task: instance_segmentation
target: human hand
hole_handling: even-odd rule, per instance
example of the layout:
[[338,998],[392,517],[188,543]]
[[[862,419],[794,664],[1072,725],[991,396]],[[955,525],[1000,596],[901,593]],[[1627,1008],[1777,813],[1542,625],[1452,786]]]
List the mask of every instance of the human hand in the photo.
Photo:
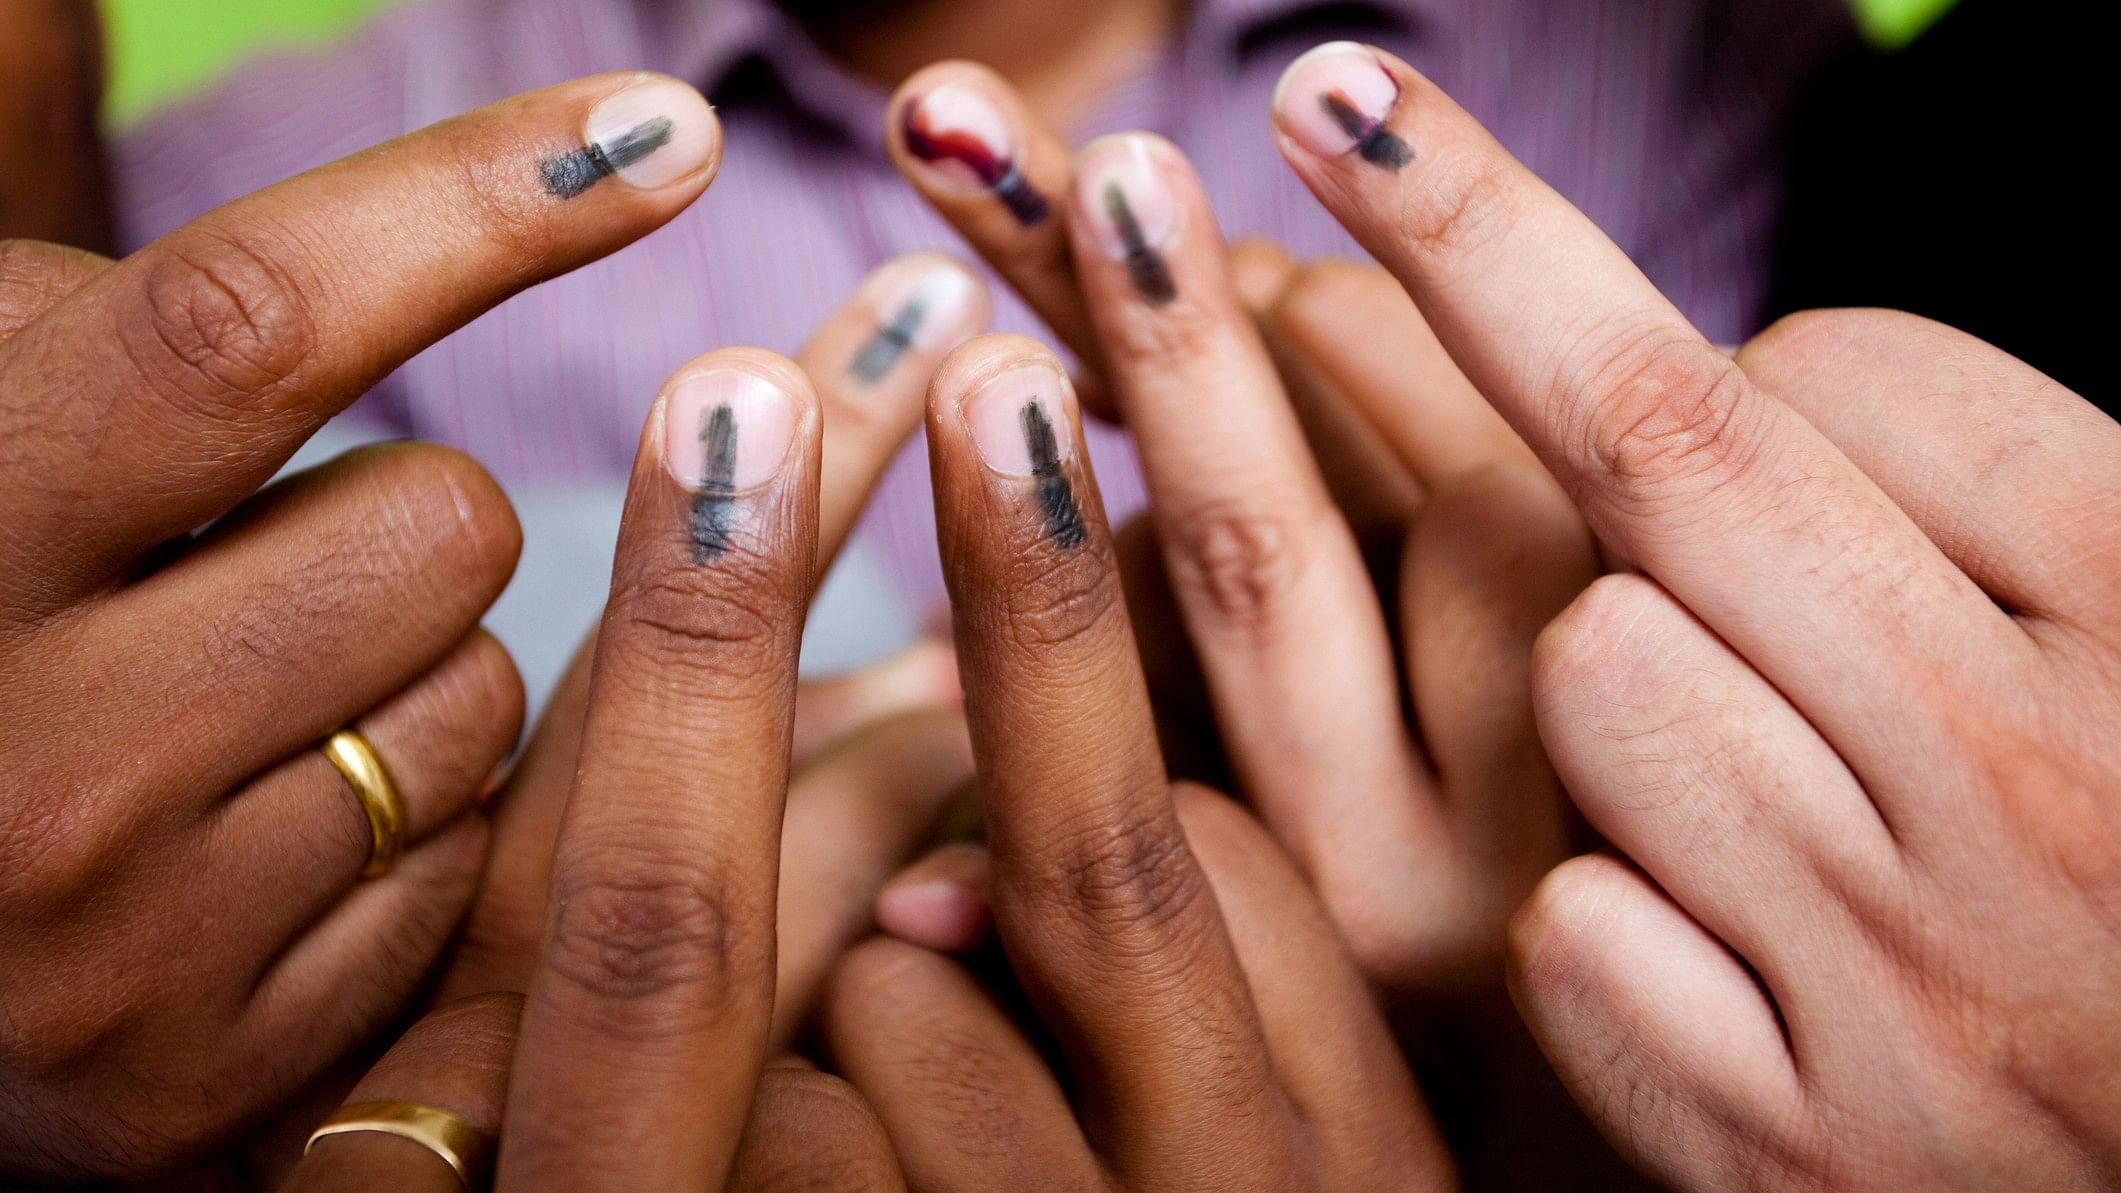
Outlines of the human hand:
[[[1527,662],[1533,637],[1594,575],[1590,541],[1574,509],[1451,362],[1412,304],[1384,277],[1355,264],[1261,265],[1254,246],[1236,268],[1284,274],[1262,312],[1286,366],[1278,370],[1237,292],[1212,212],[1183,156],[1155,137],[1107,137],[1074,158],[990,70],[949,62],[916,73],[894,99],[894,154],[923,192],[1104,377],[1141,453],[1162,569],[1205,677],[1228,760],[1240,785],[1312,880],[1367,971],[1388,990],[1419,998],[1499,982],[1503,923],[1535,881],[1569,852],[1563,802],[1532,728]],[[1028,227],[905,147],[906,128],[972,128],[1049,200],[1050,216]],[[1350,520],[1367,534],[1390,533],[1399,565],[1381,599],[1365,567]],[[1395,647],[1384,605],[1399,623],[1405,652]]]
[[[822,423],[821,399],[795,364],[753,349],[710,352],[672,377],[647,418],[620,535],[611,596],[597,637],[576,775],[554,847],[544,930],[517,1033],[510,996],[458,1003],[429,1017],[353,1093],[354,1104],[398,1099],[446,1110],[498,1145],[497,1189],[903,1189],[883,1135],[842,1083],[798,1068],[764,1068],[775,995],[775,899],[803,613],[815,581]],[[293,1189],[457,1188],[457,1178],[435,1153],[383,1133],[357,1131],[319,1137],[290,1182]]]
[[[1487,1183],[1550,1186],[1563,1177],[1611,1183],[1616,1165],[1559,1089],[1503,996],[1505,923],[1542,876],[1579,848],[1576,827],[1533,724],[1529,659],[1535,635],[1597,574],[1592,540],[1571,503],[1453,363],[1404,291],[1379,269],[1344,261],[1295,266],[1269,245],[1225,247],[1194,173],[1173,146],[1148,136],[1105,138],[1072,158],[990,71],[946,63],[909,78],[898,105],[943,104],[925,123],[997,128],[1028,179],[1054,175],[1050,217],[1028,228],[900,147],[895,153],[916,184],[1056,327],[1077,327],[1140,454],[1152,501],[1147,525],[1119,533],[1130,606],[1144,633],[1150,681],[1173,761],[1212,775],[1220,762],[1298,863],[1385,1002],[1470,1175]],[[977,856],[955,848],[896,878],[879,907],[886,928],[920,943],[960,946],[979,932]],[[1531,1120],[1549,1145],[1531,1153],[1518,1140]],[[1222,757],[1196,761],[1201,740],[1217,742]],[[1212,715],[1186,713],[1196,691]]]
[[108,251],[114,242],[112,201],[99,124],[104,77],[100,23],[93,0],[11,0],[0,8],[0,238],[32,238],[95,251]]
[[[503,652],[475,626],[513,567],[518,531],[499,489],[463,456],[414,444],[364,450],[250,496],[320,424],[410,355],[520,288],[619,248],[677,213],[708,184],[720,144],[711,112],[692,89],[649,75],[591,78],[506,101],[262,191],[205,216],[121,262],[34,241],[0,244],[0,435],[8,480],[0,490],[0,775],[0,952],[0,1169],[45,1181],[159,1172],[198,1156],[282,1101],[399,1013],[424,981],[470,896],[486,840],[482,821],[463,812],[516,736],[521,688]],[[316,743],[348,724],[374,743],[403,796],[405,853],[386,876],[360,882],[376,842],[362,809]],[[628,128],[668,120],[664,143],[604,185],[554,188],[555,163],[582,161],[616,118]]]
[[1531,1024],[1564,1077],[1616,1142],[1665,1180],[1695,1188],[2103,1188],[2121,1178],[2121,864],[2121,733],[2121,531],[2121,429],[2074,395],[1987,345],[1908,316],[1853,312],[1810,315],[1779,325],[1731,359],[1704,340],[1588,221],[1524,170],[1435,87],[1388,54],[1339,43],[1292,65],[1276,104],[1285,154],[1322,200],[1418,299],[1453,356],[1565,485],[1607,545],[1642,572],[1601,579],[1540,639],[1535,678],[1543,736],[1578,806],[1622,854],[1567,862],[1541,885],[1514,928],[1513,984]]
[[[794,764],[782,863],[774,1043],[786,1045],[834,959],[870,927],[873,898],[883,882],[925,843],[950,799],[970,779],[971,765],[956,704],[955,664],[948,651],[929,644],[857,674],[801,684],[796,697]],[[794,357],[814,382],[825,426],[819,506],[819,579],[848,536],[880,475],[919,421],[930,373],[943,354],[985,326],[990,306],[983,280],[940,253],[901,257],[879,268]],[[439,991],[441,1002],[489,991],[524,991],[537,962],[554,842],[576,770],[589,690],[593,634],[563,679],[497,806],[493,857]]]
[[[1250,817],[1222,796],[1166,777],[1110,539],[1082,449],[1074,395],[1051,354],[1020,337],[982,337],[938,369],[927,418],[939,522],[992,858],[992,908],[1002,946],[1039,1026],[1019,1026],[958,962],[891,940],[860,946],[827,989],[822,1031],[834,1063],[875,1105],[914,1187],[940,1190],[1044,1187],[1156,1189],[1450,1188],[1451,1167],[1369,993],[1300,879]],[[1048,1063],[1034,1043],[1042,1029],[1055,1037],[1063,1066]]]
[[[467,1147],[468,1182],[460,1180],[444,1158],[418,1142],[378,1131],[351,1131],[321,1137],[280,1187],[284,1193],[367,1193],[380,1188],[406,1193],[462,1193],[467,1187],[484,1192],[491,1165],[490,1141],[502,1135],[509,1069],[515,1059],[522,996],[496,992],[452,1003],[427,1015],[386,1052],[347,1097],[344,1109],[372,1118],[379,1105],[428,1107],[458,1118],[478,1140]],[[784,1057],[765,1064],[724,1185],[730,1193],[793,1193],[825,1189],[850,1193],[902,1193],[906,1186],[874,1111],[841,1079],[824,1074],[798,1060]],[[605,1149],[616,1182],[634,1169],[638,1158],[628,1150]],[[608,1125],[599,1117],[579,1125],[592,1142]],[[504,1190],[527,1187],[511,1178],[494,1187]]]

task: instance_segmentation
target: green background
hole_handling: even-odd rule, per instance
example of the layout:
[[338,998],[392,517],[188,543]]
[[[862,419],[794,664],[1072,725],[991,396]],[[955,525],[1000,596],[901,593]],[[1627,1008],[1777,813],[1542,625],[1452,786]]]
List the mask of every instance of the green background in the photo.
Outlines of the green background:
[[[207,83],[242,57],[265,48],[321,43],[351,27],[390,0],[103,0],[111,54],[112,82],[108,109],[111,120],[122,125],[155,106]],[[1890,47],[1907,43],[1951,6],[1955,0],[1852,0],[1859,20],[1874,43]]]
[[329,40],[385,4],[385,0],[103,0],[112,78],[107,110],[111,120],[123,125],[154,106],[202,86],[249,53],[280,46],[303,45]]

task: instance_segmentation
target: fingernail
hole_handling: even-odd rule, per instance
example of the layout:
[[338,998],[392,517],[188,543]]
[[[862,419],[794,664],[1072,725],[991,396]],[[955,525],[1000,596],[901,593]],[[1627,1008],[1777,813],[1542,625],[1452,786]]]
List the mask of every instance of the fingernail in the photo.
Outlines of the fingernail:
[[1033,476],[1056,472],[1073,454],[1073,432],[1065,401],[1067,382],[1053,365],[1039,360],[1019,364],[989,381],[969,398],[964,413],[982,461],[991,469],[1007,475]]
[[909,349],[934,354],[950,349],[980,330],[986,314],[978,281],[963,266],[946,257],[923,254],[892,261],[871,274],[860,293],[877,320],[877,330],[863,344],[850,365],[850,373],[866,384],[883,379]]
[[664,428],[666,466],[675,479],[688,488],[704,492],[739,493],[770,481],[779,473],[789,453],[795,425],[794,403],[778,385],[755,373],[732,368],[719,368],[682,377],[667,397]]
[[1277,86],[1272,107],[1286,136],[1314,155],[1332,160],[1354,150],[1372,164],[1395,171],[1413,161],[1413,149],[1386,127],[1398,108],[1401,96],[1399,84],[1368,47],[1346,41],[1323,44],[1301,56],[1287,68]]
[[1136,291],[1152,305],[1162,305],[1175,299],[1176,289],[1169,267],[1159,250],[1176,240],[1181,212],[1158,167],[1150,138],[1132,134],[1101,139],[1085,149],[1077,171],[1078,204],[1094,239],[1110,259],[1124,263]]
[[999,105],[977,82],[953,79],[909,101],[902,111],[902,133],[907,150],[917,159],[930,165],[937,176],[950,179],[960,186],[975,186],[994,194],[1023,226],[1041,223],[1051,210],[1048,200],[1031,186],[1017,159],[1019,144],[1015,129]]
[[1074,452],[1074,426],[1069,414],[1072,403],[1066,380],[1051,363],[1030,361],[1018,365],[989,381],[969,398],[963,413],[977,450],[988,468],[1004,475],[1036,478],[1038,503],[1047,537],[1060,546],[1073,549],[1088,539],[1081,509],[1063,466]]
[[669,474],[693,493],[689,516],[695,562],[706,563],[724,554],[731,545],[737,495],[772,480],[783,468],[794,435],[795,413],[793,401],[777,384],[751,371],[722,367],[682,377],[667,396],[664,413],[664,461]]
[[677,182],[708,166],[719,152],[720,130],[710,105],[697,90],[673,80],[655,78],[607,97],[592,109],[585,124],[583,148],[547,160],[541,165],[546,191],[562,198],[575,198],[609,176],[636,188],[649,191]]

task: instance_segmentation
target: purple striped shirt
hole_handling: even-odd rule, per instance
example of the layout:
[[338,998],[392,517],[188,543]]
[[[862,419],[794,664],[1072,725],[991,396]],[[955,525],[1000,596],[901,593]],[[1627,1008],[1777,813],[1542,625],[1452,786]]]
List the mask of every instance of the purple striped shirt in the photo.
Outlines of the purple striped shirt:
[[[749,342],[788,351],[879,262],[910,249],[962,246],[891,169],[877,140],[886,94],[838,67],[769,0],[419,0],[390,12],[358,37],[324,51],[257,61],[206,95],[151,118],[119,150],[126,237],[135,245],[243,192],[511,93],[596,71],[648,67],[695,81],[717,102],[726,129],[726,163],[709,196],[641,244],[518,297],[419,356],[351,414],[385,434],[440,440],[469,450],[518,494],[542,486],[616,483],[626,475],[646,404],[668,372],[708,347]],[[1524,161],[1593,217],[1709,336],[1736,343],[1760,322],[1778,202],[1782,113],[1806,70],[1853,27],[1837,0],[1195,0],[1180,36],[1127,71],[1073,138],[1138,127],[1163,133],[1191,155],[1229,235],[1271,236],[1300,257],[1357,252],[1280,160],[1268,131],[1267,101],[1282,65],[1311,44],[1340,36],[1369,40],[1400,53],[1445,87]],[[856,538],[907,608],[920,609],[940,593],[925,461],[917,440],[892,467]],[[1122,433],[1098,427],[1090,445],[1114,517],[1141,506],[1142,484]],[[1012,294],[999,296],[996,327],[1036,333],[1038,324]],[[583,583],[601,591],[600,568],[582,568]]]

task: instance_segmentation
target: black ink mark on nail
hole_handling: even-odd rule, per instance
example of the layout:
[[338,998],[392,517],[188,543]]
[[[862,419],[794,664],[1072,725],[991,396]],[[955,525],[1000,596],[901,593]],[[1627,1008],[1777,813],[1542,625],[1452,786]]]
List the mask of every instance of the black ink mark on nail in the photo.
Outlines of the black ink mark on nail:
[[1059,546],[1071,549],[1082,545],[1087,536],[1082,514],[1060,462],[1055,428],[1037,401],[1025,403],[1021,413],[1022,430],[1037,482],[1037,490],[1047,536]]
[[1382,121],[1364,116],[1340,91],[1330,91],[1321,96],[1322,108],[1355,143],[1355,147],[1366,161],[1396,172],[1411,162],[1415,155],[1408,143],[1384,127]]
[[850,365],[850,373],[863,384],[874,384],[888,374],[905,352],[912,348],[915,335],[926,313],[927,303],[925,297],[917,295],[906,303],[865,342]]
[[932,132],[925,126],[919,99],[906,105],[901,125],[908,150],[925,162],[955,161],[964,166],[1003,203],[1020,224],[1027,227],[1041,223],[1050,213],[1050,203],[1031,185],[1015,162],[967,131]]
[[1126,251],[1125,264],[1134,287],[1146,301],[1155,306],[1168,305],[1176,296],[1175,284],[1165,259],[1147,244],[1139,222],[1134,215],[1122,189],[1115,183],[1105,187],[1104,197],[1108,214],[1119,234]]
[[540,167],[545,190],[550,194],[563,199],[578,197],[604,178],[643,159],[670,143],[674,133],[674,122],[665,116],[641,123],[607,144],[594,144],[545,160]]
[[711,562],[730,548],[734,495],[734,476],[738,432],[732,407],[725,403],[714,407],[702,420],[699,438],[704,445],[702,479],[693,496],[691,507],[691,531],[695,563]]

